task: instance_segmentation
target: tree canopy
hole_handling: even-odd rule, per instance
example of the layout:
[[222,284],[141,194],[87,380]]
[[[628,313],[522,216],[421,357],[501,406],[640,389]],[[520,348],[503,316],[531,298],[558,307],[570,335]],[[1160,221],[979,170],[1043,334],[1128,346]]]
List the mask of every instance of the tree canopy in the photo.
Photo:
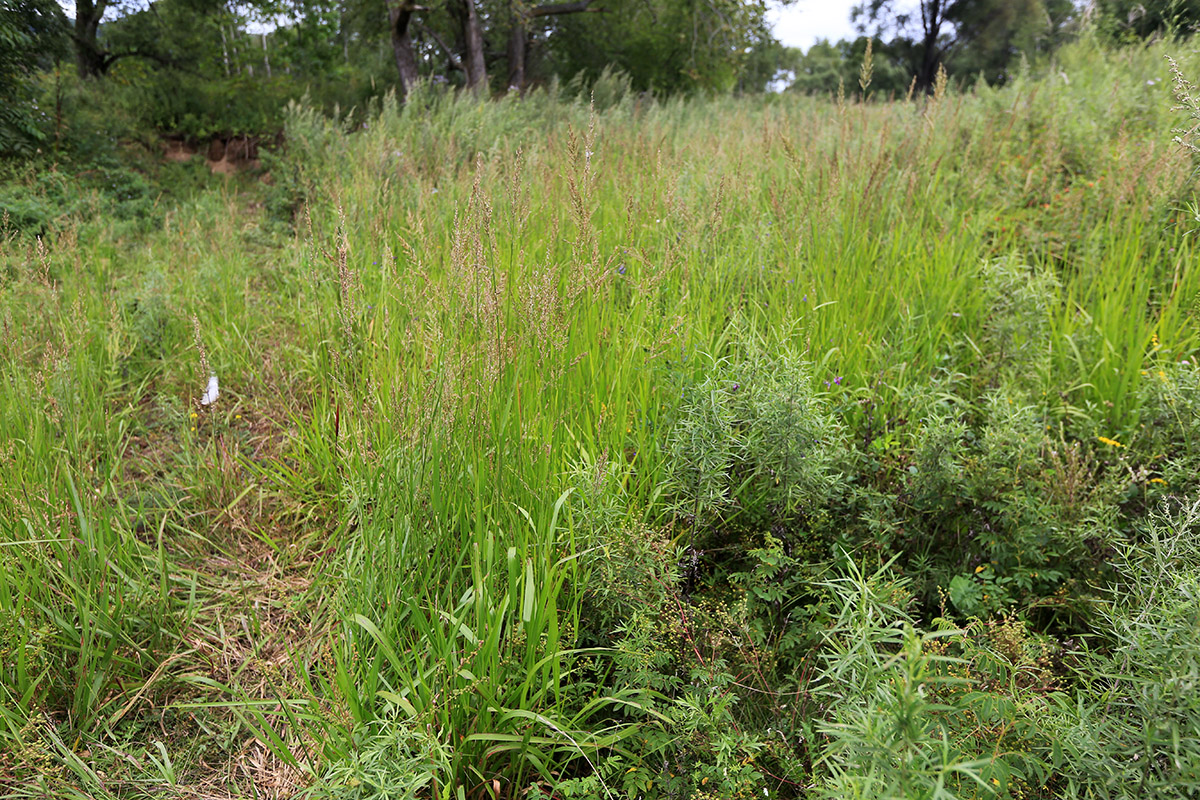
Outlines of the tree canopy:
[[852,15],[860,31],[886,43],[888,53],[914,76],[918,88],[928,90],[934,85],[939,68],[960,74],[981,74],[990,82],[1004,82],[1009,66],[1022,54],[1029,56],[1048,51],[1061,42],[1067,23],[1077,11],[1071,0],[915,0],[867,0],[853,8]]
[[42,114],[35,101],[30,80],[36,70],[47,65],[56,56],[65,52],[65,16],[55,0],[0,0],[0,153],[7,152],[26,154],[44,137],[38,120]]

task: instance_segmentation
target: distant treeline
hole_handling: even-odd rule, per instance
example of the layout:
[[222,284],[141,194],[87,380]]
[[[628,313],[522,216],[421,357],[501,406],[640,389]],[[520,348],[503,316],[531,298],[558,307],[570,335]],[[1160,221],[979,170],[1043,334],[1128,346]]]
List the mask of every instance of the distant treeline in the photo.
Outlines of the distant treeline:
[[1083,7],[1069,0],[867,0],[850,11],[860,35],[855,41],[819,42],[806,51],[783,46],[771,33],[765,0],[571,0],[533,4],[520,0],[442,0],[422,6],[406,0],[377,3],[364,0],[254,0],[245,4],[221,0],[78,0],[71,19],[56,0],[0,0],[0,154],[23,156],[71,147],[71,116],[88,103],[136,130],[199,137],[273,129],[286,102],[302,97],[331,111],[357,107],[392,90],[404,98],[419,80],[496,96],[554,84],[585,92],[603,75],[615,74],[634,91],[667,95],[692,92],[757,92],[790,87],[803,92],[873,92],[877,97],[932,90],[941,72],[950,80],[1004,83],[1023,60],[1044,57],[1085,27],[1119,43],[1190,34],[1200,17],[1200,0],[1098,0]]

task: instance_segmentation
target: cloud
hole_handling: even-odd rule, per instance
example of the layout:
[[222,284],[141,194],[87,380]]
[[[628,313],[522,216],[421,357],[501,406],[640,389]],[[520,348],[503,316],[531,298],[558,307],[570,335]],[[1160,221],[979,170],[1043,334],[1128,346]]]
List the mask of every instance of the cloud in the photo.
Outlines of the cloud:
[[834,41],[845,38],[853,38],[858,35],[850,21],[850,12],[857,0],[801,0],[790,6],[773,5],[768,11],[767,18],[776,38],[787,46],[807,49],[820,38]]

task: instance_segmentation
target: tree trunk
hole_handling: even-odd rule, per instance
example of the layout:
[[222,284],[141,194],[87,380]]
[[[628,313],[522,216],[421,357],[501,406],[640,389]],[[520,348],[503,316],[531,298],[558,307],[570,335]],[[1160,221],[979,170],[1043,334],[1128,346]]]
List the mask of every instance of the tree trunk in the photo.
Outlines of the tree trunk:
[[105,54],[98,45],[98,26],[107,6],[107,0],[96,2],[92,0],[80,0],[76,4],[73,41],[77,66],[80,77],[85,79],[98,77],[104,74],[107,68]]
[[923,34],[921,61],[917,74],[918,87],[927,92],[932,91],[936,78],[941,59],[941,53],[937,43],[940,36],[940,30],[944,21],[945,13],[942,0],[923,0],[921,5]]
[[568,0],[568,2],[550,3],[530,8],[525,7],[523,3],[518,0],[512,6],[513,21],[507,49],[508,71],[508,91],[524,92],[525,84],[526,61],[528,46],[529,23],[532,19],[545,16],[578,13],[603,10],[590,8],[593,0]]
[[413,7],[406,2],[402,5],[389,8],[389,18],[391,38],[394,55],[400,78],[402,101],[406,99],[419,78],[418,69],[409,29],[412,19]]
[[528,40],[528,17],[518,2],[514,3],[512,27],[507,48],[508,73],[507,84],[507,91],[522,93],[525,85],[525,65]]
[[464,50],[463,64],[466,75],[466,87],[477,94],[485,92],[488,84],[482,31],[474,0],[457,0],[452,5],[452,12],[459,25],[461,42]]

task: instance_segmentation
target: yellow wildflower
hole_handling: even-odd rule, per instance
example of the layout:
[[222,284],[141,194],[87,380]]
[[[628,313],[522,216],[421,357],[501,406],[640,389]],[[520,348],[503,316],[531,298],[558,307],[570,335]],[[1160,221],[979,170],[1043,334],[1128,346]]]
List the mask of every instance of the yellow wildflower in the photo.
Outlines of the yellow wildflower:
[[1157,483],[1165,485],[1167,483],[1164,479],[1156,477],[1149,480],[1150,483]]
[[986,565],[980,565],[975,568],[975,573],[977,574],[981,572],[986,569]]
[[1116,447],[1118,448],[1125,446],[1118,441],[1107,437],[1101,436],[1097,437],[1100,442],[1110,446]]

